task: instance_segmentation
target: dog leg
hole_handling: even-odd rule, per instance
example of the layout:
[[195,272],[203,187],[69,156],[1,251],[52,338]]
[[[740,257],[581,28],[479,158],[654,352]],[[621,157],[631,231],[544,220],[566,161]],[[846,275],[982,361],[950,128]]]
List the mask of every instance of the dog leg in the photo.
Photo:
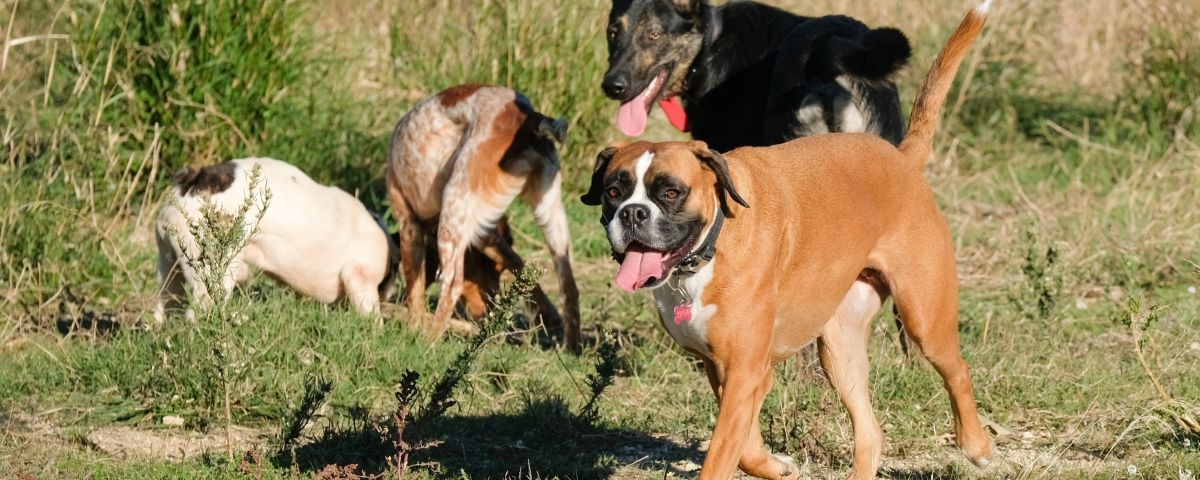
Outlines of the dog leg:
[[178,309],[186,297],[185,282],[179,263],[179,257],[173,244],[161,232],[156,229],[156,241],[158,249],[157,275],[159,282],[158,300],[153,313],[155,321],[161,324],[165,319],[168,313]]
[[957,330],[958,290],[953,250],[948,238],[940,239],[919,238],[910,240],[915,245],[921,245],[925,256],[910,259],[892,272],[884,273],[890,282],[905,330],[926,358],[939,373],[950,396],[955,425],[956,444],[977,466],[985,466],[992,451],[992,444],[981,425],[972,391],[972,384],[966,363],[961,355]]
[[[494,233],[487,237],[487,243],[479,250],[486,256],[504,269],[517,273],[525,269],[525,262],[512,247],[508,240]],[[540,285],[535,285],[531,295],[532,300],[545,325],[550,325],[565,330],[563,319]]]
[[411,317],[420,318],[424,316],[426,307],[425,302],[426,279],[425,274],[426,251],[425,242],[426,235],[419,219],[407,203],[389,172],[388,198],[398,225],[399,246],[402,272],[404,278],[406,294],[406,304]]
[[555,169],[552,173],[548,170],[530,178],[525,188],[525,198],[534,208],[535,216],[543,232],[547,245],[553,256],[563,298],[563,324],[567,347],[574,352],[580,352],[580,342],[579,292],[572,272],[569,230],[569,226],[562,199],[562,172]]
[[819,341],[821,359],[827,378],[846,407],[852,420],[854,435],[854,466],[848,478],[853,479],[873,479],[880,465],[883,436],[870,401],[869,390],[869,364],[867,348],[869,339],[871,322],[881,307],[882,299],[874,288],[863,282],[855,282],[830,321],[823,328]]
[[468,243],[467,239],[462,238],[461,234],[443,222],[438,233],[438,250],[441,266],[439,280],[441,284],[441,292],[430,330],[436,336],[440,336],[447,328],[458,301],[462,294],[464,286],[463,274],[464,268],[464,257]]
[[[740,469],[751,476],[768,479],[799,479],[799,468],[796,464],[794,459],[786,455],[773,454],[765,444],[762,435],[759,417],[755,414],[738,464]],[[703,359],[706,375],[719,404],[721,400],[721,380],[715,364],[707,359]],[[766,390],[769,392],[773,379],[773,375],[768,375]],[[760,412],[762,404],[761,398],[754,412]]]
[[748,436],[739,461],[739,468],[747,474],[756,477],[774,480],[788,480],[800,478],[800,469],[792,457],[785,455],[772,453],[763,440],[760,422],[757,412],[761,410],[762,400],[760,400],[755,410],[756,414],[753,419]]
[[[755,467],[770,465],[770,456],[761,443],[761,432],[754,434],[762,403],[772,384],[773,373],[770,362],[770,335],[746,335],[736,339],[737,345],[723,345],[722,351],[714,350],[716,360],[714,364],[720,384],[716,390],[719,403],[719,414],[710,445],[700,476],[700,480],[728,479],[733,475],[740,463]],[[750,323],[760,322],[769,324],[770,320],[751,317],[743,319],[726,319],[725,321],[746,321]],[[744,455],[748,447],[756,447],[750,456]],[[718,318],[712,318],[709,325],[722,321]]]

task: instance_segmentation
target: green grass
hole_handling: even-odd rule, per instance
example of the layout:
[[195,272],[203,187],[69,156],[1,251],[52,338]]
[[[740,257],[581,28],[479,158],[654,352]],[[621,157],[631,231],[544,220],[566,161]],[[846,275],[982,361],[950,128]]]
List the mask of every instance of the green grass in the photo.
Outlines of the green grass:
[[[166,4],[133,0],[0,3],[6,39],[65,32],[71,40],[45,38],[12,47],[0,81],[0,464],[0,477],[182,478],[308,478],[331,466],[355,464],[364,473],[392,474],[388,428],[398,381],[406,370],[436,379],[467,345],[459,338],[433,342],[410,328],[398,309],[388,308],[383,329],[343,308],[303,299],[263,278],[240,290],[228,307],[231,322],[194,324],[181,320],[145,329],[155,291],[152,223],[171,172],[182,165],[260,154],[292,161],[317,179],[356,193],[371,208],[382,210],[383,156],[392,125],[413,102],[440,89],[468,81],[506,84],[527,93],[541,112],[570,119],[571,131],[562,153],[587,348],[580,357],[541,347],[526,334],[495,340],[482,349],[453,398],[458,403],[421,433],[410,461],[410,478],[654,478],[695,476],[678,462],[698,462],[718,412],[700,367],[661,330],[648,295],[626,295],[611,286],[613,268],[594,210],[573,200],[583,189],[596,151],[618,135],[611,126],[615,108],[597,89],[607,58],[600,32],[610,2],[443,0],[363,3],[223,0]],[[904,358],[887,314],[877,322],[871,347],[873,400],[889,441],[883,475],[892,478],[1181,478],[1184,471],[1200,474],[1200,438],[1173,423],[1136,357],[1124,319],[1130,297],[1163,307],[1146,343],[1153,372],[1182,408],[1200,415],[1200,334],[1200,247],[1200,123],[1195,120],[1200,70],[1192,31],[1169,22],[1131,43],[1114,98],[1039,77],[1045,57],[1008,55],[1002,40],[1026,31],[1019,17],[997,17],[963,75],[972,79],[939,141],[939,154],[927,173],[958,242],[962,290],[960,334],[982,412],[1014,433],[991,471],[968,467],[943,436],[951,431],[948,401],[937,377],[923,361]],[[273,436],[293,420],[309,384],[323,378],[333,387],[291,456],[262,441],[259,462],[227,459],[219,450],[178,463],[112,454],[88,435],[121,425],[159,434],[220,434],[225,413],[212,350],[222,338],[238,346],[231,391],[233,422]],[[769,444],[814,466],[816,476],[839,476],[849,468],[851,429],[837,397],[813,371],[793,360],[780,365],[762,419]],[[950,25],[914,26],[918,56],[898,81],[907,102]],[[593,421],[579,422],[600,354],[599,339],[609,336],[618,347],[615,382],[600,395]],[[550,266],[528,207],[518,204],[511,210],[518,248],[535,265]],[[162,426],[165,416],[183,417],[183,428]]]

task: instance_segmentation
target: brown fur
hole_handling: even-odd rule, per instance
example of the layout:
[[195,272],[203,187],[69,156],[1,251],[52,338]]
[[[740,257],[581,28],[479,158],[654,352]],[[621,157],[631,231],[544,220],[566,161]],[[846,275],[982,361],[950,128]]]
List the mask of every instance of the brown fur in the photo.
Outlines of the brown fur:
[[225,162],[220,164],[200,168],[188,166],[180,170],[172,176],[172,181],[179,187],[181,196],[206,193],[213,194],[222,192],[229,188],[235,179],[237,167],[231,162]]
[[[467,316],[472,319],[480,319],[487,314],[494,298],[500,291],[502,274],[507,270],[506,264],[517,262],[523,263],[519,256],[506,262],[493,260],[495,247],[491,247],[502,242],[511,246],[514,240],[506,217],[502,217],[490,234],[497,237],[486,242],[489,246],[482,249],[473,246],[467,250],[464,262],[464,283],[462,301]],[[536,315],[541,316],[545,324],[552,326],[561,326],[562,320],[553,304],[541,288],[536,287],[531,298]],[[426,248],[425,267],[425,282],[435,281],[437,277],[437,266],[441,263],[436,250],[431,246]]]
[[439,94],[438,98],[443,107],[450,108],[454,107],[486,86],[481,84],[464,84],[447,89]]
[[[871,321],[888,295],[894,297],[904,328],[943,379],[953,410],[956,443],[971,460],[984,465],[993,448],[979,421],[967,366],[960,355],[957,331],[958,289],[952,238],[921,170],[938,114],[959,62],[986,20],[980,11],[972,11],[946,46],[927,81],[926,92],[914,106],[914,129],[902,150],[871,134],[843,133],[807,137],[770,147],[737,149],[727,154],[731,196],[745,202],[727,202],[728,217],[718,239],[710,279],[694,302],[715,308],[702,326],[704,346],[688,349],[703,360],[720,411],[700,479],[728,479],[738,466],[748,474],[764,478],[798,478],[797,466],[771,454],[764,444],[758,419],[761,406],[774,381],[772,367],[816,340],[828,378],[849,411],[854,427],[854,478],[874,478],[880,464],[883,437],[869,400],[867,347]],[[721,193],[718,189],[721,168],[707,158],[720,157],[700,142],[637,143],[617,148],[604,168],[606,178],[621,171],[631,174],[647,151],[655,155],[643,179],[647,184],[658,175],[673,175],[692,188],[686,211],[710,226]],[[669,278],[655,293],[656,298],[676,287]],[[681,344],[686,340],[675,333],[664,316],[664,325]]]
[[[635,54],[635,61],[640,71],[648,71],[656,65],[673,65],[672,71],[668,74],[671,84],[665,86],[663,92],[682,92],[687,90],[684,84],[688,71],[701,49],[703,41],[703,35],[698,31],[690,31],[685,34],[679,35],[666,35],[666,44],[652,48],[639,49]],[[663,27],[658,23],[659,19],[650,15],[641,16],[639,23],[634,25],[636,38],[645,38],[653,33],[662,34]],[[627,16],[621,16],[621,22],[625,25],[630,24]]]
[[982,30],[986,17],[977,15],[967,15],[936,59],[914,103],[921,108],[914,108],[911,114],[908,133],[899,148],[908,156],[912,157],[923,167],[932,153],[931,147],[933,137],[938,127],[941,109],[954,80],[954,75],[946,75],[947,72],[956,72],[968,49]]

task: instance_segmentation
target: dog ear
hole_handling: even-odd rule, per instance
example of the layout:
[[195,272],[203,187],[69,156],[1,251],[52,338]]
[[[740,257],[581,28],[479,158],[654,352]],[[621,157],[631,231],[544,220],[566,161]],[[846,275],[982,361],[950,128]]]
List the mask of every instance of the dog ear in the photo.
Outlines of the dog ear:
[[565,118],[560,118],[556,119],[551,117],[541,116],[537,124],[535,133],[539,136],[556,142],[560,144],[564,143],[569,125]]
[[729,171],[725,158],[719,153],[709,149],[705,143],[700,141],[690,142],[691,150],[703,166],[713,171],[717,180],[717,193],[721,208],[726,217],[734,218],[734,216],[729,206],[727,197],[746,208],[750,208],[749,204],[737,191]]
[[681,14],[685,16],[693,16],[697,11],[700,5],[700,0],[671,0],[676,10]]
[[603,150],[598,154],[592,175],[589,191],[580,197],[581,202],[587,205],[594,206],[598,206],[602,204],[603,179],[609,163],[612,159],[616,152],[626,145],[622,142],[611,144],[611,145]]

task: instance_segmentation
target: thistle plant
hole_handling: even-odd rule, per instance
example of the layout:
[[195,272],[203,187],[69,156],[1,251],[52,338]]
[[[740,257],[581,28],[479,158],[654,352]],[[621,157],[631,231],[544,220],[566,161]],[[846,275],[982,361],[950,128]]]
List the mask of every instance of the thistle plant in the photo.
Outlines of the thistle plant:
[[494,305],[481,321],[480,333],[469,339],[465,347],[438,377],[431,379],[432,383],[422,383],[422,374],[408,369],[401,375],[395,394],[397,407],[393,415],[390,434],[394,448],[392,463],[400,477],[406,472],[414,438],[419,438],[423,429],[455,405],[454,392],[465,380],[480,352],[493,339],[501,336],[511,329],[516,315],[522,311],[543,272],[536,268],[524,268],[517,274],[514,282],[499,295]]
[[1160,313],[1165,308],[1160,305],[1143,306],[1141,301],[1138,297],[1134,297],[1129,300],[1123,320],[1130,330],[1133,349],[1140,365],[1153,385],[1163,403],[1155,409],[1161,414],[1170,419],[1184,431],[1194,437],[1200,436],[1200,421],[1193,412],[1195,406],[1176,399],[1160,382],[1148,359],[1147,351],[1153,346],[1149,332],[1158,322]]
[[[226,454],[233,459],[232,430],[233,420],[232,409],[234,388],[241,380],[253,356],[258,353],[254,347],[238,338],[236,331],[247,315],[228,303],[235,284],[234,268],[245,268],[237,257],[258,232],[260,223],[270,203],[271,193],[265,185],[261,165],[255,165],[249,173],[246,198],[232,211],[228,211],[213,202],[210,193],[202,196],[197,218],[192,218],[177,200],[173,206],[187,218],[187,230],[194,241],[195,249],[181,248],[180,254],[205,292],[192,292],[194,305],[202,306],[205,310],[197,318],[200,334],[211,343],[210,371],[222,387],[223,420],[226,436]],[[167,231],[177,245],[182,245],[180,232],[169,226]]]

